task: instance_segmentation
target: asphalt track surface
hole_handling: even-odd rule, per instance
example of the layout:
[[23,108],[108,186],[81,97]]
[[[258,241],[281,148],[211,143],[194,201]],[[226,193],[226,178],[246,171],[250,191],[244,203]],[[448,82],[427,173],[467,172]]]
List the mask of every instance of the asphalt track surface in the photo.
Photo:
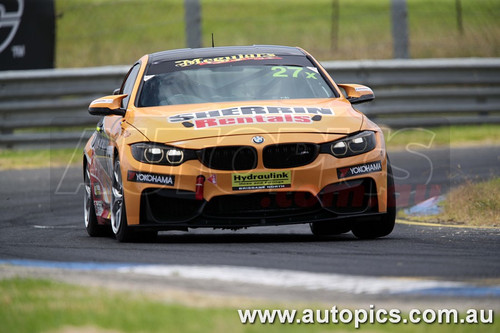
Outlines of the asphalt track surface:
[[[390,236],[375,240],[358,240],[351,234],[320,238],[313,237],[307,225],[276,227],[257,227],[239,231],[199,229],[188,232],[162,232],[154,242],[122,244],[109,237],[91,238],[86,233],[83,222],[83,187],[80,167],[0,171],[0,260],[25,259],[69,262],[136,263],[175,265],[224,265],[365,276],[414,277],[464,281],[500,279],[500,229],[476,229],[410,225],[398,223]],[[390,157],[395,170],[396,182],[408,205],[419,198],[431,196],[430,188],[436,188],[444,194],[449,188],[468,180],[476,181],[500,175],[500,146],[481,147],[393,152]]]

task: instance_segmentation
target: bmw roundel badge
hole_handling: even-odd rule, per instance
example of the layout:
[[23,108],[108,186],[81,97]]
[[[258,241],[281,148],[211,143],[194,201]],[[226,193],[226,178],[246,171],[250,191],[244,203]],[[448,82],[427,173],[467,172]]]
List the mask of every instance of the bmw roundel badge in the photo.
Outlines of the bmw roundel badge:
[[252,139],[253,142],[257,144],[260,144],[264,142],[264,138],[261,136],[254,136]]

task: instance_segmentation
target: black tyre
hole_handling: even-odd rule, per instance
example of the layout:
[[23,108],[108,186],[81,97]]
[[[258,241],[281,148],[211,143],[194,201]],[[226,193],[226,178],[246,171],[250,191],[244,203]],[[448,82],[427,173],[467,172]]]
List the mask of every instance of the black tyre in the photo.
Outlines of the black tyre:
[[88,167],[89,166],[85,166],[84,173],[84,185],[85,189],[84,198],[84,218],[86,230],[88,234],[92,237],[98,237],[105,236],[109,234],[109,227],[107,226],[98,224],[94,204],[91,184],[90,179],[90,173]]
[[113,173],[112,188],[111,217],[111,227],[114,235],[119,242],[127,242],[133,240],[133,233],[127,223],[126,211],[125,206],[123,186],[120,163],[118,156],[114,163]]
[[354,222],[352,226],[352,232],[357,238],[364,239],[372,239],[385,236],[390,234],[395,226],[396,214],[396,197],[393,174],[389,159],[387,157],[387,212],[377,220],[366,220]]
[[349,232],[351,230],[349,225],[347,223],[343,222],[331,221],[333,222],[316,222],[310,223],[310,228],[312,233],[316,236],[322,236],[337,235]]

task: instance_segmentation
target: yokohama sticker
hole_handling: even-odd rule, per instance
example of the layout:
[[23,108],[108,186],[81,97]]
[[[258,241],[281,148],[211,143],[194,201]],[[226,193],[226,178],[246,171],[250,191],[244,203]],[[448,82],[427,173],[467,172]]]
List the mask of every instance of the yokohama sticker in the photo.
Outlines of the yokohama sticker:
[[381,161],[377,161],[371,163],[363,164],[337,169],[337,175],[339,179],[365,174],[382,171],[382,168]]
[[128,181],[143,183],[148,183],[153,184],[173,186],[175,182],[175,177],[171,175],[166,175],[151,173],[147,173],[135,171],[128,171],[127,178]]

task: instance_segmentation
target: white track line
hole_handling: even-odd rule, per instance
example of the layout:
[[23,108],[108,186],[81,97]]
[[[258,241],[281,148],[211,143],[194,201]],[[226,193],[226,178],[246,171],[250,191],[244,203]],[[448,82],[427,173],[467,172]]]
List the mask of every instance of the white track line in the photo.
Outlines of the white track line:
[[232,283],[242,283],[255,284],[272,287],[283,287],[302,288],[310,290],[324,290],[355,294],[375,294],[417,292],[421,290],[436,288],[458,288],[467,286],[466,284],[457,282],[437,281],[405,278],[373,277],[355,276],[335,274],[301,272],[297,271],[227,266],[191,266],[141,265],[128,267],[118,268],[117,272],[141,274],[153,276],[202,280],[209,280]]

